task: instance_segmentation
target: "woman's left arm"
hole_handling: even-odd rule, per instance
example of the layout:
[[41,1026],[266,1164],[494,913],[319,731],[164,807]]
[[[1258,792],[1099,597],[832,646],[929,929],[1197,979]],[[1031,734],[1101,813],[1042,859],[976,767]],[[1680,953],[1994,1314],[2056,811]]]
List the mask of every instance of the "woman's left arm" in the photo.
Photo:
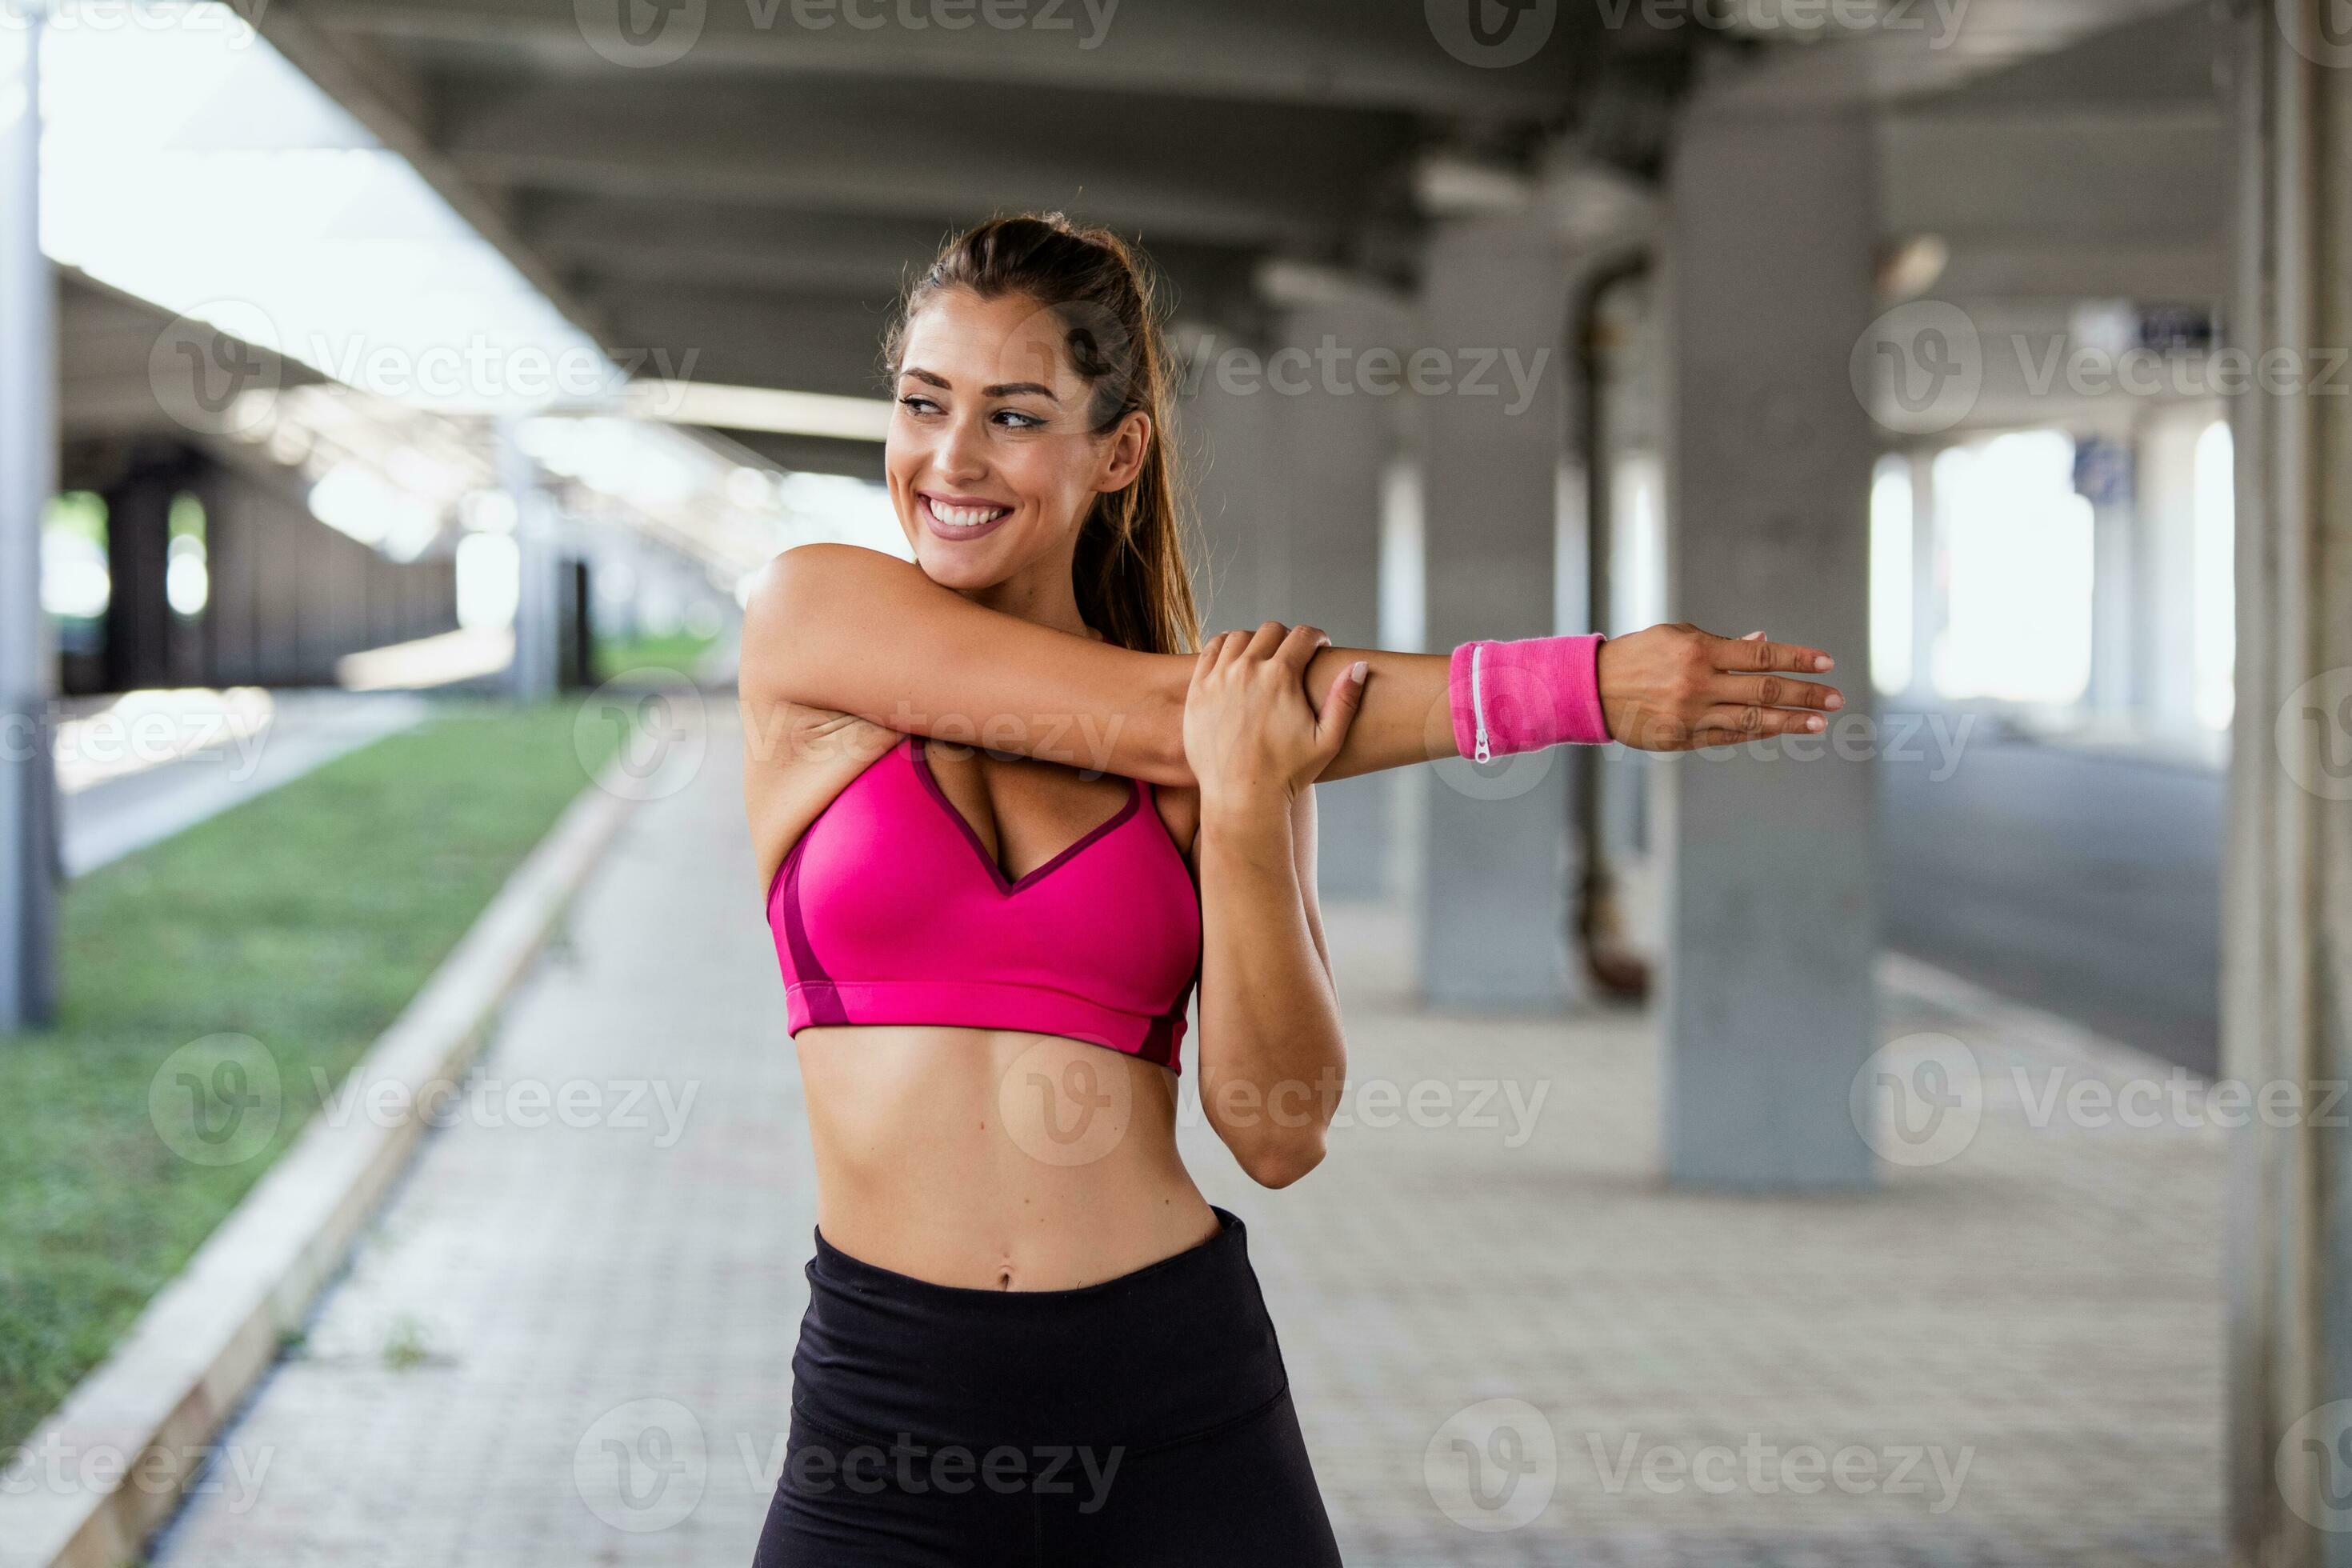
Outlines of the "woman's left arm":
[[1212,1124],[1252,1179],[1270,1188],[1288,1185],[1318,1164],[1345,1081],[1345,1044],[1315,893],[1315,812],[1312,781],[1337,752],[1360,703],[1364,682],[1352,668],[1339,674],[1318,716],[1307,703],[1302,679],[1323,638],[1308,627],[1276,635],[1263,627],[1259,634],[1228,633],[1212,640],[1198,658],[1185,712],[1186,750],[1201,780],[1201,816],[1192,853],[1203,909],[1198,1059],[1202,1102]]

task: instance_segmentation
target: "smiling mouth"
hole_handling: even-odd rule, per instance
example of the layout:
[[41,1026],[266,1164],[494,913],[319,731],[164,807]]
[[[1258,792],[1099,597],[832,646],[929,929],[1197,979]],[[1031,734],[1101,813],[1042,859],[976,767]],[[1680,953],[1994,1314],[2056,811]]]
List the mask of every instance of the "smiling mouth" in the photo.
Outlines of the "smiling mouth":
[[926,520],[934,531],[950,538],[971,537],[985,531],[1012,514],[1013,508],[986,503],[953,504],[925,492],[919,498]]

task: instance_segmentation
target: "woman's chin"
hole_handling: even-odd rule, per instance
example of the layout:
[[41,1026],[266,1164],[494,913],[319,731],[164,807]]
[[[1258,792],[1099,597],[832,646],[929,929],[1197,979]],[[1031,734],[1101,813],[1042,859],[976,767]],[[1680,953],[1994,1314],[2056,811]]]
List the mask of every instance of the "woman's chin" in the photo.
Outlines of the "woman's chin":
[[1005,576],[997,557],[1000,552],[925,538],[916,544],[916,559],[925,574],[943,586],[968,592],[992,586]]

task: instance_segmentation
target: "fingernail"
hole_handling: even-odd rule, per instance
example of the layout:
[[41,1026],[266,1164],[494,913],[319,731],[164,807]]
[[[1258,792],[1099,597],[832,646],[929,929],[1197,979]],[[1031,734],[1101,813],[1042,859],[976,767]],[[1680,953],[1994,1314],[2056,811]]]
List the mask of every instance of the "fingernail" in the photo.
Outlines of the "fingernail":
[[1834,660],[1827,656],[1818,656],[1814,662],[1814,668],[1818,670],[1825,671],[1834,668]]
[[1366,679],[1369,670],[1368,661],[1360,659],[1352,664],[1349,670],[1350,679],[1360,683]]
[[1807,729],[1811,731],[1818,732],[1823,730],[1826,721],[1819,716],[1810,718],[1807,721]]
[[1759,630],[1747,635],[1740,640],[1762,640],[1765,637],[1765,632]]
[[1828,697],[1824,705],[1828,710],[1841,710],[1844,704],[1844,700],[1841,693],[1832,692]]

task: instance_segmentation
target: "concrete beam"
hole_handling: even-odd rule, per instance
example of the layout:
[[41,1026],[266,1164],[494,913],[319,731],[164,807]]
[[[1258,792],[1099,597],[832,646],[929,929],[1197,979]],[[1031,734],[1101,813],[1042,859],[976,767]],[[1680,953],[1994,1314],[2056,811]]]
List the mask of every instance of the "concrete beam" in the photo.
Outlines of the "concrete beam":
[[341,37],[361,36],[446,54],[452,46],[528,53],[571,71],[609,68],[616,59],[673,62],[680,71],[759,68],[800,78],[901,79],[1005,88],[1072,88],[1215,100],[1547,118],[1571,95],[1601,21],[1589,6],[1559,5],[1543,45],[1523,62],[1496,66],[1458,58],[1440,44],[1419,4],[1363,5],[1358,0],[1297,0],[1276,7],[1250,0],[1188,0],[1188,4],[1120,5],[1114,0],[1014,0],[984,8],[958,0],[782,0],[682,8],[640,47],[621,35],[611,7],[565,0],[300,0],[305,20]]
[[[973,221],[1007,208],[1061,208],[1151,237],[1326,249],[1340,245],[1361,219],[1368,195],[1409,148],[1413,128],[1403,117],[1302,111],[1269,105],[1233,105],[1214,115],[1096,93],[1003,94],[951,84],[814,80],[784,94],[755,81],[701,82],[679,76],[635,86],[619,109],[610,82],[544,79],[504,74],[439,78],[434,86],[437,149],[478,186],[803,207],[930,222]],[[992,124],[991,138],[941,138],[936,127],[955,122]]]

